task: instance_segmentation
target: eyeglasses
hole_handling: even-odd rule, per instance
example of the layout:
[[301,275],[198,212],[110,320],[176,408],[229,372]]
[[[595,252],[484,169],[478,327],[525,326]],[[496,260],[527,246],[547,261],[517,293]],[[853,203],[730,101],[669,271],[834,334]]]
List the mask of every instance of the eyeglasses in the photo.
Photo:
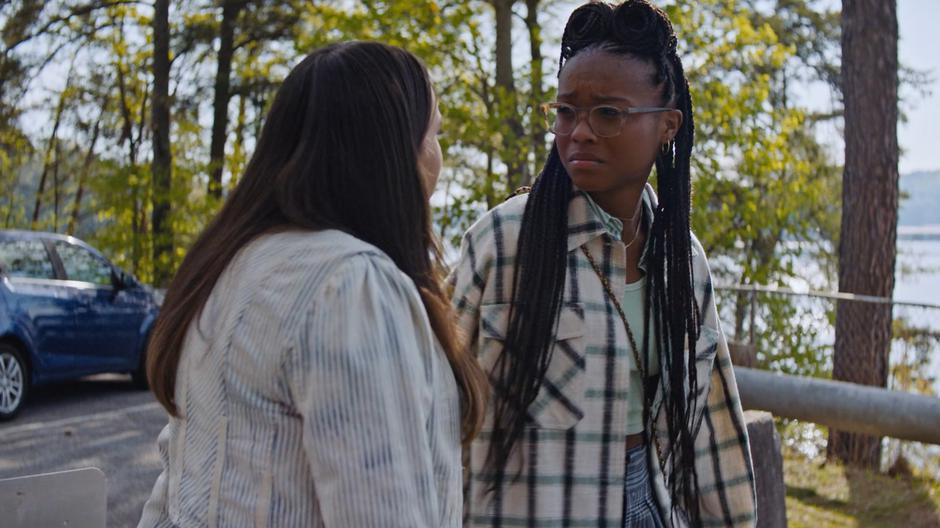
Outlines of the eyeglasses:
[[588,123],[594,134],[600,137],[614,137],[620,133],[624,123],[629,115],[665,112],[674,109],[663,107],[634,107],[620,108],[608,105],[600,105],[592,107],[578,107],[564,103],[555,102],[542,104],[541,108],[546,118],[546,123],[550,131],[557,135],[566,136],[573,132],[579,121],[581,112],[588,112]]

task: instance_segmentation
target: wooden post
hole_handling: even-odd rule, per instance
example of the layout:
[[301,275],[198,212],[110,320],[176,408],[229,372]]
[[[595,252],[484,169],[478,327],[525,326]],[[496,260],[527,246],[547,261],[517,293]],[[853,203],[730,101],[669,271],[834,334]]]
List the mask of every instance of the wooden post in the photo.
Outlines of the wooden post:
[[787,523],[781,442],[770,413],[757,411],[745,411],[745,419],[749,437],[757,491],[757,528],[786,528]]

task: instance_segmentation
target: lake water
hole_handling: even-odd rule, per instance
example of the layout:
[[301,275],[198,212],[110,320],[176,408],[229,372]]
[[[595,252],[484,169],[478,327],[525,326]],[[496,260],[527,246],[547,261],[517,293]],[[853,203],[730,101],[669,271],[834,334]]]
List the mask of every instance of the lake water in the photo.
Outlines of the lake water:
[[[940,236],[930,239],[905,238],[898,241],[894,298],[897,302],[920,303],[940,306]],[[833,308],[836,301],[814,297],[797,297],[797,304],[810,311],[799,319],[795,319],[789,323],[796,327],[813,326],[816,330],[817,343],[831,346],[834,341],[834,326],[822,313]],[[836,289],[826,282],[818,263],[808,258],[796,257],[792,261],[795,268],[802,270],[801,274],[787,282],[788,287],[796,292],[825,291]],[[940,308],[927,308],[895,305],[892,317],[904,319],[908,325],[940,333]],[[719,286],[718,298],[722,322],[726,332],[733,340],[733,294]],[[935,347],[931,354],[932,365],[930,372],[938,381],[937,389],[940,394],[940,347]],[[718,255],[712,257],[713,267],[718,264],[734,271],[734,264]],[[763,315],[761,305],[767,297],[777,294],[758,294],[757,320],[760,321]],[[745,335],[740,340],[746,342],[749,338]],[[799,247],[800,242],[791,242]]]
[[[934,304],[940,304],[940,239],[926,239],[916,240],[908,239],[898,241],[898,261],[895,292],[894,298],[899,301],[918,302]],[[935,322],[940,318],[940,312],[932,315]]]
[[[924,239],[916,240],[909,239],[898,241],[898,264],[896,268],[896,280],[894,300],[933,304],[940,304],[940,239]],[[925,309],[910,307],[895,307],[894,317],[904,316],[912,323],[940,333],[940,309]],[[931,352],[929,374],[935,378],[934,387],[940,395],[940,347],[935,346]]]

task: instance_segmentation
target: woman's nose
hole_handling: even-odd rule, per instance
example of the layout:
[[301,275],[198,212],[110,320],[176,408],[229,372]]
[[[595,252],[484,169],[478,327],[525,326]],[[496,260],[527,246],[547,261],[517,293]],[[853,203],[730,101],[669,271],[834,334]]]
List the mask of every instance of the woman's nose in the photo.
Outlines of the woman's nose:
[[586,113],[579,112],[575,126],[571,133],[571,139],[576,142],[595,141],[597,137],[589,123],[589,114],[585,112]]

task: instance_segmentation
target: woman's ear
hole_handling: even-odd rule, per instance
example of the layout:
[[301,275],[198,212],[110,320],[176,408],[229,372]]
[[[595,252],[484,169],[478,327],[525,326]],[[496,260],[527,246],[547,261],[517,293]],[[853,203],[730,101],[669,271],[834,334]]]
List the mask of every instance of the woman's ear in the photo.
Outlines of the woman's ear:
[[660,144],[663,144],[671,142],[677,134],[683,122],[683,113],[679,110],[675,109],[662,113]]

